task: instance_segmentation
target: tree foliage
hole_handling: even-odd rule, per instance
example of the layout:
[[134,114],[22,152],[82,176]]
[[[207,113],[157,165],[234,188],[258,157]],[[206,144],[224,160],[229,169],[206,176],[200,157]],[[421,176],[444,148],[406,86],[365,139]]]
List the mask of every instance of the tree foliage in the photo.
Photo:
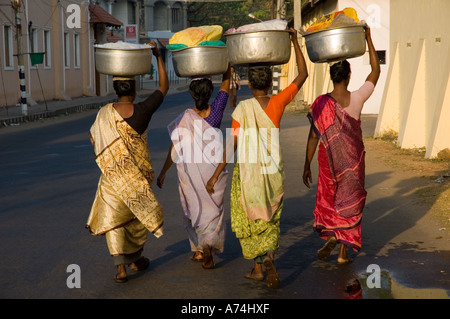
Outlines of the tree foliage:
[[[221,25],[225,31],[231,28],[236,28],[242,25],[258,22],[257,20],[253,19],[248,16],[251,13],[258,19],[265,21],[272,19],[271,4],[273,4],[273,15],[276,19],[276,14],[277,0],[245,0],[247,1],[233,2],[225,2],[219,3],[203,2],[197,3],[193,2],[188,4],[188,20],[189,26],[216,25]],[[287,3],[287,12],[285,20],[292,20],[292,1]]]

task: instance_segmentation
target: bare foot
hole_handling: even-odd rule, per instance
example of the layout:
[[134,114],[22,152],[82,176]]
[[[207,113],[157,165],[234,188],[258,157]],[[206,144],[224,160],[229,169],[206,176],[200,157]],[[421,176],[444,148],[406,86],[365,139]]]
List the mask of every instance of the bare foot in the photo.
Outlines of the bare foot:
[[337,260],[337,264],[342,265],[347,264],[352,262],[354,260],[351,258],[339,258],[338,256]]
[[353,260],[347,256],[347,249],[346,245],[342,244],[341,245],[337,260],[337,264],[341,265],[351,263]]
[[130,264],[130,268],[135,271],[141,271],[146,269],[147,268],[148,268],[150,262],[148,258],[142,256],[136,261]]
[[203,255],[201,251],[196,251],[192,257],[189,258],[193,261],[199,262],[203,260]]
[[264,273],[263,275],[262,265],[255,262],[254,267],[248,275],[247,273],[244,277],[248,279],[251,279],[261,281],[264,279]]
[[244,275],[245,278],[254,280],[261,281],[264,279],[264,276],[262,272],[258,273],[256,272],[254,268],[253,268],[250,273]]

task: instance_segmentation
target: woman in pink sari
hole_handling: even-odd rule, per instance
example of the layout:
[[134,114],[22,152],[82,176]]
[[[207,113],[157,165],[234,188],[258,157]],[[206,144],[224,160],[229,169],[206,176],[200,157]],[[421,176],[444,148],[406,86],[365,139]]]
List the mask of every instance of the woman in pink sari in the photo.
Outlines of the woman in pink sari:
[[327,260],[338,242],[341,245],[337,260],[338,264],[344,264],[352,261],[347,255],[347,245],[355,251],[359,251],[361,247],[361,219],[367,193],[364,187],[365,170],[364,161],[365,151],[362,137],[360,116],[363,105],[372,93],[380,75],[380,67],[378,57],[372,42],[369,27],[366,27],[366,39],[369,51],[371,71],[366,80],[359,90],[351,92],[347,89],[350,79],[350,64],[346,60],[335,63],[329,68],[334,87],[332,92],[318,97],[312,105],[308,115],[312,125],[309,134],[306,153],[303,177],[304,184],[309,188],[312,181],[310,164],[320,140],[318,155],[319,171],[315,208],[313,212],[315,219],[314,228],[326,242],[318,252],[318,259]]
[[224,75],[219,93],[213,103],[209,104],[209,100],[213,91],[213,86],[210,78],[201,78],[192,80],[190,87],[190,92],[195,102],[195,107],[184,111],[172,122],[168,126],[172,142],[166,161],[157,180],[158,187],[162,188],[167,171],[174,162],[177,167],[179,191],[183,214],[184,225],[189,237],[191,249],[194,253],[190,260],[197,261],[202,261],[203,268],[208,269],[214,268],[213,255],[223,252],[225,236],[225,224],[223,220],[224,211],[223,200],[228,172],[224,171],[220,176],[218,184],[218,192],[211,194],[207,192],[205,186],[211,176],[222,159],[222,145],[220,127],[224,110],[227,104],[230,78],[230,68]]

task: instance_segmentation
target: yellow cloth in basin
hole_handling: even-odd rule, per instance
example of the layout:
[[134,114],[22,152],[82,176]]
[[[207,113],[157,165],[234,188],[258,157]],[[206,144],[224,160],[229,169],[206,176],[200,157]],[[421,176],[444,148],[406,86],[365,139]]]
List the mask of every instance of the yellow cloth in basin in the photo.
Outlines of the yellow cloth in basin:
[[189,47],[197,46],[199,44],[204,41],[214,41],[219,40],[222,36],[223,31],[223,27],[218,25],[214,25],[210,26],[191,27],[175,33],[169,41],[169,44],[183,44]]

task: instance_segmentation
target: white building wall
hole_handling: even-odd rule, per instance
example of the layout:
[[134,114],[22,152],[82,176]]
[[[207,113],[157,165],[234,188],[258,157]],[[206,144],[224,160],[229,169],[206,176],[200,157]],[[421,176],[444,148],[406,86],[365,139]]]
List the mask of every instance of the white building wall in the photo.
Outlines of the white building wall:
[[391,66],[388,72],[388,77],[375,132],[376,137],[386,134],[398,133],[398,140],[397,145],[402,148],[426,148],[425,158],[448,157],[445,153],[450,150],[450,126],[448,122],[450,115],[450,44],[450,26],[448,22],[448,14],[450,10],[450,0],[390,0],[391,17],[390,24]]
[[[381,64],[381,74],[374,92],[368,101],[366,102],[362,111],[363,114],[377,114],[379,113],[387,76],[387,72],[389,67],[389,58],[390,54],[389,41],[390,0],[338,0],[338,11],[348,7],[352,7],[357,11],[359,20],[365,20],[371,28],[371,33],[374,46],[377,51],[386,51],[386,64]],[[351,63],[352,74],[349,89],[350,91],[357,90],[364,82],[371,69],[370,66],[368,52],[361,57],[347,60]]]
[[[374,92],[368,101],[366,102],[362,111],[363,114],[378,114],[380,110],[381,105],[389,67],[390,47],[389,33],[390,25],[390,0],[329,0],[321,2],[302,18],[302,26],[304,30],[322,16],[333,12],[340,11],[347,7],[350,7],[355,9],[360,20],[365,20],[371,28],[371,33],[376,51],[386,51],[385,58],[386,64],[381,65],[381,75]],[[316,97],[322,94],[329,92],[333,89],[333,85],[329,75],[329,63],[314,63],[310,61],[305,48],[304,52],[309,72],[309,76],[303,87],[303,100],[307,105],[312,104]],[[363,84],[367,76],[370,72],[370,66],[368,52],[362,56],[356,58],[348,59],[351,65],[352,75],[348,90],[356,90]]]

